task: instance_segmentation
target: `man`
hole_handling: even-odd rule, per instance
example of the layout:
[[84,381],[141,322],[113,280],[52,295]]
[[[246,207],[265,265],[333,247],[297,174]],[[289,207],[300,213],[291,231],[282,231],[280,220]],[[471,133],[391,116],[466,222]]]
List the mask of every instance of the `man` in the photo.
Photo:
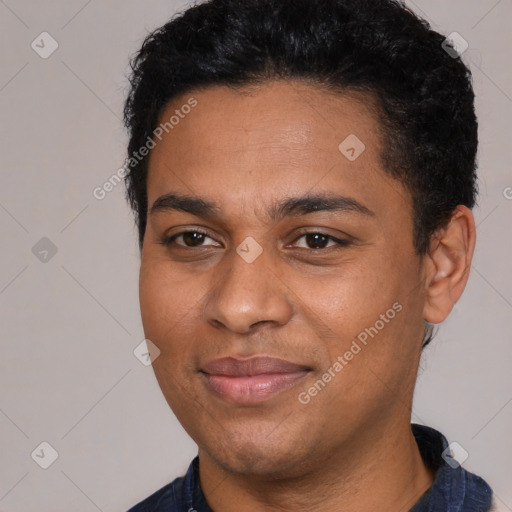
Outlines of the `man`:
[[141,252],[140,297],[142,319],[156,377],[170,407],[199,449],[186,475],[174,481],[131,509],[135,511],[257,512],[262,511],[490,511],[492,492],[487,483],[452,460],[447,440],[437,430],[410,423],[414,387],[422,348],[431,341],[431,326],[446,319],[467,284],[475,242],[475,163],[477,132],[471,74],[445,39],[396,0],[211,0],[188,9],[148,37],[133,63],[132,88],[124,110],[130,137],[127,175],[128,197],[136,215]]

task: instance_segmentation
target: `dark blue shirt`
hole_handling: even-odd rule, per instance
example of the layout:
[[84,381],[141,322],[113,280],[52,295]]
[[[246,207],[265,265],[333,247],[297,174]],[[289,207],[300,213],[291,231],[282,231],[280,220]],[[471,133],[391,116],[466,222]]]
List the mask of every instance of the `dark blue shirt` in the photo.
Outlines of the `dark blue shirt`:
[[[409,512],[486,512],[491,509],[492,499],[492,491],[488,484],[480,477],[464,469],[453,460],[445,451],[449,445],[446,439],[438,430],[412,423],[411,427],[424,462],[427,467],[435,471],[435,479],[432,485],[413,507]],[[199,479],[199,460],[197,456],[191,463],[185,476],[174,480],[132,508],[127,512],[213,512],[207,503],[200,486]]]

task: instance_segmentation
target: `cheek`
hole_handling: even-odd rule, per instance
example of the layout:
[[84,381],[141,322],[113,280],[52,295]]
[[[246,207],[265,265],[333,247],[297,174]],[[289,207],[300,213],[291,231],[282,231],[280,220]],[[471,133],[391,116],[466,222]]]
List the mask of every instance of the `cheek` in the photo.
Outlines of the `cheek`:
[[194,279],[179,281],[170,270],[168,265],[155,261],[143,262],[140,269],[139,288],[139,297],[142,321],[146,337],[152,340],[162,352],[170,351],[173,346],[173,339],[179,340],[184,338],[180,334],[188,330],[187,320],[193,313],[193,308],[197,299],[194,287]]
[[309,280],[305,281],[302,286],[302,297],[306,298],[309,309],[313,311],[335,332],[342,332],[355,335],[358,330],[372,324],[377,320],[379,315],[389,309],[398,298],[400,287],[392,269],[383,270],[382,262],[360,261],[354,261],[343,265],[328,278],[314,284]]
[[418,269],[413,260],[403,258],[399,260],[376,255],[364,262],[360,261],[346,266],[335,278],[328,280],[317,286],[304,285],[304,293],[308,287],[308,309],[316,313],[310,317],[320,319],[319,325],[325,325],[328,336],[324,340],[329,350],[329,359],[333,362],[350,350],[355,340],[360,347],[360,352],[356,345],[353,350],[357,355],[348,354],[350,365],[356,368],[360,363],[364,366],[370,363],[377,368],[390,368],[400,364],[397,353],[410,356],[417,351],[417,341],[423,327],[421,315],[422,307]]
[[139,295],[141,314],[145,337],[153,342],[161,352],[152,364],[154,373],[165,398],[173,411],[180,411],[180,403],[192,401],[191,392],[186,385],[188,372],[191,365],[188,347],[191,333],[191,321],[193,305],[195,301],[190,292],[191,286],[186,287],[184,283],[178,283],[169,271],[168,265],[160,264],[154,261],[143,261],[140,271],[139,288]]

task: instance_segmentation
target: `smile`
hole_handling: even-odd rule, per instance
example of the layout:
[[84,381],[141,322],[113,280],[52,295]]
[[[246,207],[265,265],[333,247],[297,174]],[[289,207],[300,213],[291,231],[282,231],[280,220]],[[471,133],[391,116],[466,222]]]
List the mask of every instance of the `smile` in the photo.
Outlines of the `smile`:
[[231,402],[241,404],[251,404],[265,401],[283,391],[292,387],[305,376],[309,373],[309,369],[285,360],[267,357],[256,357],[246,360],[241,360],[229,357],[213,361],[207,364],[201,371],[206,387],[215,394]]

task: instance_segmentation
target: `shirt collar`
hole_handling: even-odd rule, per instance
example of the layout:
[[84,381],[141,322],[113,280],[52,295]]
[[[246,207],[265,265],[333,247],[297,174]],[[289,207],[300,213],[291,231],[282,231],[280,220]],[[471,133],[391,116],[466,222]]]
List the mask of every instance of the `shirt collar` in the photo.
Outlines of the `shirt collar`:
[[452,446],[442,434],[433,428],[412,423],[411,427],[424,463],[430,469],[435,470],[435,478],[433,484],[409,512],[435,512],[441,510],[448,512],[485,512],[491,509],[492,491],[488,484],[480,477],[463,468],[453,456]]

